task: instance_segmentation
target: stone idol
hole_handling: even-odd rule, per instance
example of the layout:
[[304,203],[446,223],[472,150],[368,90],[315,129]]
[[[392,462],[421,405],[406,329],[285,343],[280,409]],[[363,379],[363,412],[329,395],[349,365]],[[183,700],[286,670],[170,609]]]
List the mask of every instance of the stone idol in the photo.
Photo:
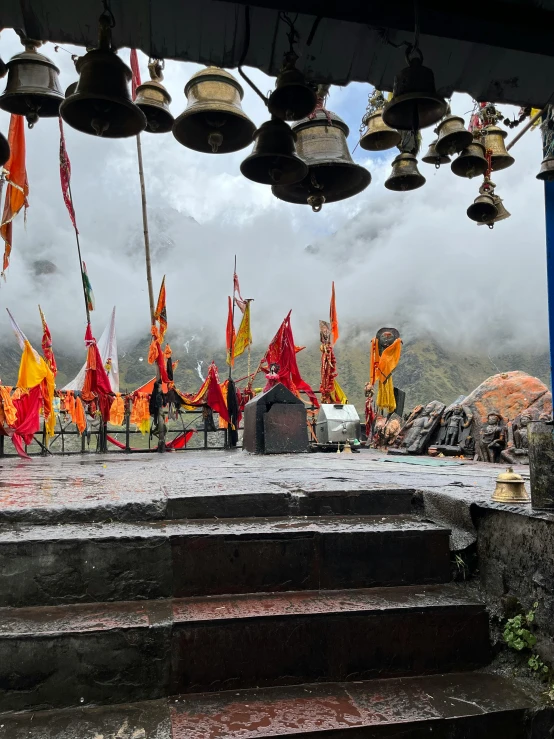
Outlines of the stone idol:
[[473,427],[473,415],[470,410],[462,405],[463,396],[445,409],[441,417],[440,424],[435,435],[435,441],[429,453],[442,454],[446,456],[468,456],[473,457],[475,445],[472,433]]
[[395,448],[389,448],[389,454],[421,455],[426,454],[433,438],[434,433],[440,425],[441,418],[446,406],[439,401],[432,401],[425,406],[417,406],[411,413],[396,440]]
[[[501,458],[511,464],[529,464],[528,425],[533,421],[538,420],[531,411],[525,411],[519,417],[508,423],[507,428],[507,442],[506,447],[501,453]],[[548,414],[541,414],[544,416],[549,419]]]
[[501,415],[497,412],[488,413],[487,421],[481,429],[479,446],[477,456],[478,460],[492,463],[496,463],[500,461],[501,454],[506,446],[506,425]]

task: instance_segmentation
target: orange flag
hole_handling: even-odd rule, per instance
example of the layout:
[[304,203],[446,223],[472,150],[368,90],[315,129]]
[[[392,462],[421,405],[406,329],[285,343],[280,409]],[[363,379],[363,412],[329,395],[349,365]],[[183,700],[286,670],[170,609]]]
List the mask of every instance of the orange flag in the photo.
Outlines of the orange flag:
[[339,337],[339,331],[337,313],[336,309],[335,286],[333,280],[332,287],[332,292],[330,308],[330,319],[331,327],[332,345],[335,344]]
[[164,274],[161,286],[156,309],[155,314],[155,320],[158,320],[160,328],[159,335],[159,341],[161,345],[163,343],[168,324],[167,321],[166,298],[165,276]]
[[227,364],[233,366],[234,364],[234,352],[235,340],[236,338],[233,320],[233,310],[231,297],[228,297],[228,315],[226,331]]
[[5,242],[2,270],[2,274],[5,278],[5,273],[8,267],[12,246],[12,221],[23,207],[28,208],[27,198],[29,191],[26,168],[26,158],[24,125],[25,121],[24,117],[12,114],[10,121],[8,139],[10,147],[10,157],[5,166],[7,173],[7,186],[3,212],[0,224],[0,236]]

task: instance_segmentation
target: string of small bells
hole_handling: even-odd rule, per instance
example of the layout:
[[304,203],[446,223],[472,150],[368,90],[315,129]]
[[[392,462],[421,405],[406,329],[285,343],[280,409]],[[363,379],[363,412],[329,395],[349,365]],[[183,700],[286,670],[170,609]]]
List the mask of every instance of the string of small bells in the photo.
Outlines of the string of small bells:
[[[340,201],[363,191],[372,181],[369,171],[352,160],[347,143],[349,128],[339,116],[324,108],[329,86],[311,84],[297,68],[294,46],[297,35],[290,21],[289,48],[270,97],[263,96],[240,69],[242,75],[263,99],[271,116],[258,130],[242,109],[243,89],[234,76],[221,68],[209,67],[193,75],[185,87],[186,109],[175,120],[170,111],[171,98],[163,84],[163,60],[149,60],[150,80],[138,86],[135,102],[130,95],[131,70],[118,56],[112,42],[113,16],[106,3],[99,20],[98,45],[74,61],[79,80],[68,87],[64,95],[58,80],[59,70],[51,60],[37,51],[42,42],[22,37],[25,51],[14,56],[5,66],[0,59],[0,77],[8,74],[6,89],[0,97],[0,109],[25,116],[31,129],[40,118],[61,116],[68,125],[84,133],[109,138],[131,137],[145,130],[155,134],[170,132],[183,146],[204,153],[223,154],[237,151],[254,142],[253,151],[241,164],[241,173],[252,181],[272,186],[273,195],[287,202],[310,205],[317,213],[325,203]],[[509,216],[490,178],[491,173],[509,167],[515,161],[505,149],[506,132],[496,125],[501,116],[492,105],[481,106],[478,125],[467,131],[462,118],[448,112],[448,103],[436,93],[433,71],[424,66],[420,49],[409,45],[406,57],[407,65],[395,77],[392,98],[386,102],[381,92],[370,95],[359,146],[368,151],[381,151],[396,147],[400,150],[385,186],[392,191],[410,191],[426,183],[416,166],[421,129],[437,124],[437,137],[421,161],[440,167],[457,154],[450,169],[460,177],[484,176],[479,195],[467,212],[471,220],[491,226]],[[547,151],[538,179],[554,179],[554,151]],[[8,142],[0,133],[0,166],[10,158]]]

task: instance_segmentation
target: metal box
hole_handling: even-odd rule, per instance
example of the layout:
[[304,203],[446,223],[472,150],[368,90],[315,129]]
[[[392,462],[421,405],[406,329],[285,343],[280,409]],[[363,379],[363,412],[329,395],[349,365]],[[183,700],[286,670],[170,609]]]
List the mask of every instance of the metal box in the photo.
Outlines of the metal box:
[[244,409],[244,424],[243,447],[246,451],[257,454],[279,454],[308,452],[307,414],[305,405],[302,401],[283,385],[279,383],[266,392],[256,396],[247,403]]
[[320,408],[317,419],[316,426],[316,433],[318,444],[330,444],[339,442],[343,443],[349,440],[360,439],[361,429],[360,419],[354,405],[328,404],[322,404]]

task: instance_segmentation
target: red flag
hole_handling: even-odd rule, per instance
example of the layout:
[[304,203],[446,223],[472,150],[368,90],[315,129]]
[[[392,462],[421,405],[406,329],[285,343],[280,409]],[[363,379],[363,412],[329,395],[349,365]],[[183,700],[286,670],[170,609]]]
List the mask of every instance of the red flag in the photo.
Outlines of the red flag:
[[4,240],[5,244],[2,271],[4,277],[9,264],[12,246],[12,237],[13,233],[12,224],[13,220],[24,206],[25,210],[28,206],[27,200],[29,189],[26,168],[26,151],[24,127],[25,119],[21,116],[11,114],[8,141],[10,148],[10,157],[5,166],[7,173],[7,186],[2,217],[0,223],[0,237]]
[[135,100],[137,87],[141,84],[141,78],[137,52],[135,49],[132,49],[130,53],[130,64],[132,72],[132,99]]
[[51,334],[43,313],[39,304],[39,310],[43,328],[42,346],[43,352],[43,356],[55,377],[57,373],[57,366],[54,353],[53,351]]
[[161,285],[157,304],[154,316],[155,320],[159,321],[160,328],[159,333],[159,340],[160,344],[163,343],[168,323],[167,321],[166,298],[165,277],[164,275]]
[[81,396],[87,402],[93,400],[97,397],[104,422],[107,422],[109,417],[109,408],[108,397],[112,392],[110,382],[105,369],[97,346],[96,339],[93,337],[91,327],[89,322],[86,329],[85,338],[85,344],[87,347],[87,358],[84,384]]
[[332,286],[332,293],[330,307],[330,312],[331,334],[332,339],[331,344],[334,345],[339,337],[339,333],[338,320],[336,308],[335,287],[334,280]]
[[65,142],[65,138],[63,129],[62,118],[59,118],[60,138],[60,148],[59,152],[60,168],[60,178],[63,198],[73,226],[77,234],[79,233],[77,228],[74,208],[69,190],[70,186],[71,170],[71,164],[67,152]]
[[233,310],[231,297],[228,297],[228,315],[226,331],[227,364],[234,366],[234,347],[236,338],[233,319]]
[[212,362],[209,368],[207,377],[208,385],[207,396],[206,401],[208,406],[220,416],[226,423],[230,422],[228,410],[221,388],[219,381],[219,377],[216,365]]

